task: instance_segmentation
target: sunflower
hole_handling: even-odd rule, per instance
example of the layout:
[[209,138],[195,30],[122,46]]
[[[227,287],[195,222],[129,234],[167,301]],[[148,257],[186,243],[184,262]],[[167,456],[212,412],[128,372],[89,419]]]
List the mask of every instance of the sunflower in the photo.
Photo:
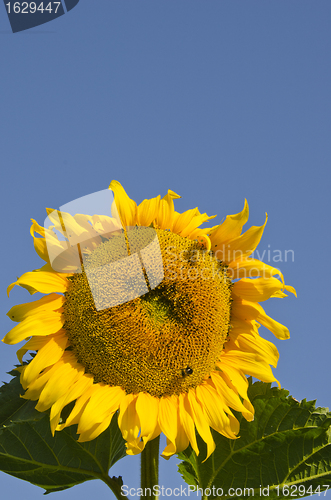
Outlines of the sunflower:
[[[174,211],[174,200],[180,196],[169,190],[167,196],[144,200],[138,207],[116,180],[109,187],[114,196],[112,216],[76,214],[47,210],[52,226],[43,228],[34,219],[31,229],[36,252],[46,263],[42,268],[24,274],[9,286],[8,293],[16,285],[26,288],[31,294],[38,292],[44,294],[39,300],[14,306],[7,315],[18,324],[3,338],[6,344],[15,344],[23,340],[28,341],[17,353],[21,366],[20,379],[25,399],[37,401],[36,409],[42,412],[50,410],[50,426],[52,434],[76,423],[80,442],[93,440],[109,426],[114,414],[118,411],[118,424],[126,443],[128,454],[140,454],[147,442],[164,433],[168,441],[162,455],[166,459],[190,446],[199,454],[196,431],[207,444],[207,458],[215,448],[211,428],[231,439],[236,439],[240,425],[232,411],[240,412],[247,421],[254,419],[254,409],[247,395],[247,374],[265,382],[275,381],[270,365],[277,367],[278,351],[272,343],[260,337],[258,330],[262,324],[281,340],[289,337],[288,329],[267,315],[259,303],[273,297],[285,297],[287,292],[295,293],[293,287],[287,286],[279,270],[251,257],[260,241],[265,225],[252,227],[242,234],[242,228],[249,218],[247,201],[240,213],[227,216],[221,224],[207,229],[199,226],[213,218],[199,212],[197,208],[181,213]],[[37,351],[31,361],[23,365],[23,356],[29,351]],[[73,238],[68,250],[67,239]]]

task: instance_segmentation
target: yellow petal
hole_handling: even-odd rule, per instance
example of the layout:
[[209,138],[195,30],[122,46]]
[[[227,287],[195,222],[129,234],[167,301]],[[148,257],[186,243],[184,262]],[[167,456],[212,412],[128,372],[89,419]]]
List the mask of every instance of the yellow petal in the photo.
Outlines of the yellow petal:
[[279,269],[275,268],[260,261],[256,259],[243,259],[239,258],[238,260],[230,262],[228,268],[228,272],[231,279],[252,278],[262,276],[265,278],[269,278],[274,276],[279,275],[281,279],[283,284],[284,284],[283,276]]
[[226,375],[226,383],[230,385],[234,391],[238,391],[239,394],[242,398],[247,399],[247,395],[248,383],[247,379],[241,371],[226,363],[226,357],[222,356],[220,361],[219,366],[222,371],[220,372],[220,376]]
[[[84,214],[75,214],[73,218],[74,219],[75,229],[72,231],[77,239],[77,244],[83,241],[91,238],[96,239],[96,241],[101,243],[102,241],[99,237],[99,232],[96,227],[96,225],[100,226],[100,223],[98,224],[93,223],[93,218],[95,221],[95,216]],[[72,233],[70,237],[69,242],[74,242]],[[68,227],[66,227],[67,233],[70,231],[69,224],[70,223],[68,220]],[[97,217],[102,217],[101,215]]]
[[[243,351],[252,352],[260,355],[269,364],[276,368],[279,357],[278,351],[275,345],[260,336],[258,332],[259,324],[253,320],[250,324],[251,328],[247,333],[247,330],[243,331],[240,327],[235,327],[231,329],[230,339],[225,346],[225,352],[226,352],[232,349],[237,349]],[[244,324],[249,325],[245,321]]]
[[131,441],[126,443],[126,451],[127,455],[135,455],[140,454],[143,450],[145,446],[144,442],[141,440],[137,439],[133,441]]
[[92,223],[98,233],[105,234],[120,230],[122,228],[118,220],[113,217],[97,215],[92,216]]
[[195,215],[192,219],[187,225],[179,234],[183,237],[187,237],[191,238],[191,234],[202,224],[207,221],[216,217],[217,216],[208,216],[206,213],[204,214]]
[[176,453],[179,453],[187,448],[189,444],[189,441],[187,437],[183,427],[179,426],[178,429],[176,436],[175,442],[170,441],[167,437],[167,445],[163,451],[161,455],[163,458],[168,459]]
[[34,234],[35,232],[38,234],[43,238],[45,238],[45,231],[46,231],[44,227],[39,225],[37,221],[33,219],[31,219],[32,223],[32,225],[30,229],[30,233],[34,238]]
[[241,370],[230,365],[227,365],[225,356],[222,356],[221,361],[218,365],[221,371],[220,375],[228,386],[231,387],[234,392],[239,394],[243,399],[243,405],[247,411],[242,411],[244,418],[249,421],[252,421],[254,417],[254,408],[250,402],[248,398],[247,392],[248,386],[248,381],[245,375]]
[[[284,289],[287,291],[294,294],[297,298],[297,294],[295,288],[291,286],[287,285],[286,286],[285,284]],[[275,292],[274,296],[282,296],[282,293],[278,291],[279,292]],[[284,296],[286,296],[285,293]]]
[[58,210],[46,209],[48,215],[48,219],[55,225],[50,227],[54,228],[61,233],[61,235],[67,239],[71,244],[75,244],[94,236],[95,231],[93,229],[91,225],[88,227],[84,227],[79,224],[76,217],[66,212],[63,212]]
[[240,368],[246,375],[252,376],[264,382],[272,382],[276,380],[273,374],[269,365],[264,362],[263,358],[255,354],[241,351],[230,351],[225,353],[223,357],[226,358],[226,363],[229,365]]
[[[33,219],[31,219],[33,223],[30,231],[32,236],[34,240],[34,247],[39,257],[46,261],[47,262],[49,262],[49,258],[47,248],[45,237],[45,230]],[[34,234],[36,232],[44,237],[40,238],[36,238]]]
[[[181,234],[187,227],[191,222],[194,217],[199,213],[198,208],[194,208],[186,211],[179,215],[173,227],[172,231],[177,234]],[[193,231],[193,226],[192,229]]]
[[53,293],[48,295],[47,295],[36,301],[28,303],[21,304],[14,306],[8,311],[7,315],[11,320],[16,322],[20,322],[30,315],[33,314],[39,314],[40,311],[45,311],[50,310],[55,311],[59,309],[63,306],[64,300],[64,296]]
[[[175,447],[176,445],[176,453],[179,453],[185,450],[189,445],[189,440],[185,432],[183,427],[180,425],[179,424],[178,432],[176,438]],[[167,451],[165,450],[164,449],[163,454]]]
[[209,236],[208,236],[215,227],[219,227],[217,226],[216,226],[212,228],[198,228],[194,230],[194,231],[190,233],[190,239],[195,240],[200,240],[200,236],[207,236],[209,240]]
[[182,197],[173,191],[172,190],[168,190],[167,196],[166,194],[162,199],[166,201],[171,209],[174,210],[174,204],[173,200],[175,199],[179,199]]
[[223,223],[218,226],[210,233],[210,237],[212,242],[212,247],[222,245],[233,239],[237,238],[241,234],[242,228],[248,219],[249,213],[249,209],[248,204],[246,199],[243,210],[237,214],[228,215]]
[[217,248],[215,248],[214,241],[211,234],[210,237],[214,253],[216,258],[224,262],[229,263],[235,260],[246,259],[257,247],[261,239],[267,220],[267,215],[266,220],[262,226],[253,226],[240,236],[237,237],[225,243],[219,242],[217,244]]
[[264,310],[260,304],[240,299],[235,299],[237,300],[233,300],[231,313],[233,318],[238,318],[247,321],[255,320],[270,330],[277,338],[282,339],[287,339],[290,337],[289,330],[283,325],[279,323],[267,315]]
[[226,406],[222,397],[213,387],[207,383],[197,386],[196,391],[197,397],[203,407],[208,420],[209,425],[218,432],[231,439],[235,439],[236,436],[232,430],[231,427],[229,418],[226,413],[226,409],[229,413],[229,408]]
[[254,330],[253,321],[245,321],[234,316],[232,316],[231,319],[231,323],[230,338],[237,338],[238,334],[247,333],[252,333]]
[[44,337],[33,337],[21,348],[16,352],[17,356],[20,363],[23,363],[23,357],[29,350],[36,351],[40,349],[49,342],[49,339],[55,337],[64,335],[64,331],[60,330],[60,331],[54,334]]
[[178,404],[175,403],[175,399],[169,396],[165,396],[160,399],[159,408],[159,414],[158,419],[160,427],[162,431],[173,444],[175,444],[178,427],[178,420],[177,416],[178,410]]
[[[45,369],[41,375],[31,383],[27,391],[21,397],[25,399],[34,401],[38,399],[43,389],[47,383],[54,367],[50,367]],[[22,367],[21,376],[20,380],[23,380],[25,370],[27,366]]]
[[178,453],[186,449],[189,444],[189,440],[181,423],[179,417],[179,409],[178,398],[175,396],[168,397],[166,396],[161,398],[160,403],[159,420],[160,428],[167,437],[167,445],[162,453],[162,457],[166,459],[170,458],[173,454]]
[[159,210],[160,200],[160,195],[155,198],[150,199],[146,199],[141,202],[137,209],[137,219],[138,225],[142,226],[149,227],[156,218]]
[[[211,243],[209,236],[204,234],[199,234],[201,235],[198,235],[197,239],[200,243],[204,244],[205,248],[205,249],[208,253],[211,249],[212,244]],[[190,237],[191,239],[191,236]]]
[[36,407],[37,410],[42,412],[48,409],[60,398],[65,394],[73,383],[84,374],[84,368],[76,362],[76,358],[70,353],[65,353],[61,360],[54,365],[50,371],[48,380],[39,397],[39,400]]
[[21,381],[23,388],[26,389],[32,381],[38,377],[41,371],[59,361],[63,354],[69,342],[67,337],[63,334],[64,335],[52,336],[46,344],[42,347],[40,349],[36,355],[29,363],[24,371],[24,375]]
[[261,311],[259,315],[258,315],[256,319],[260,323],[268,329],[279,339],[288,339],[290,338],[290,334],[288,328],[267,315],[264,311],[262,307],[261,306]]
[[[53,227],[46,229],[38,224],[33,218],[32,221],[32,225],[30,231],[35,249],[38,255],[50,265],[50,259],[49,254],[51,254],[52,260],[57,256],[56,264],[58,269],[61,264],[61,272],[65,270],[68,272],[74,272],[77,268],[77,263],[80,267],[80,262],[77,256],[76,248],[69,249],[69,244],[67,240],[63,241],[59,241],[58,237],[53,230]],[[62,234],[65,234],[65,227],[63,230],[58,218],[58,225]],[[36,238],[35,233],[39,234],[41,238]],[[50,267],[49,271],[54,273],[54,270]],[[49,209],[50,213],[54,212],[54,210]],[[59,257],[61,254],[60,260],[59,262]]]
[[158,436],[160,430],[158,424],[159,402],[160,400],[146,393],[139,393],[137,398],[136,405],[136,411],[139,418],[141,431],[140,436],[143,440],[146,445],[146,442],[155,437],[155,432]]
[[71,425],[78,424],[80,420],[81,415],[83,412],[89,400],[94,393],[94,392],[98,391],[98,384],[92,384],[76,401],[75,405],[64,423],[60,424],[56,427],[56,430],[59,431]]
[[78,439],[78,442],[83,442],[90,441],[96,438],[97,437],[108,428],[110,424],[115,411],[107,415],[104,419],[102,423],[96,424],[91,428],[84,432],[80,433],[80,435]]
[[8,287],[8,295],[11,290],[15,285],[22,286],[22,287],[27,286],[31,287],[35,291],[32,293],[38,292],[47,294],[52,292],[65,293],[68,287],[68,282],[65,277],[63,277],[55,273],[50,272],[36,271],[28,272],[24,274]]
[[70,388],[66,394],[65,394],[54,403],[51,408],[50,417],[51,430],[53,435],[59,423],[60,418],[62,410],[65,406],[78,398],[83,394],[87,392],[93,383],[93,379],[92,375],[88,374],[84,374],[83,376],[76,380],[74,384]]
[[118,424],[121,431],[124,439],[129,442],[133,441],[134,442],[137,440],[140,428],[139,418],[136,411],[135,407],[137,398],[137,394],[128,394],[122,398],[120,405],[120,410],[118,420]]
[[239,396],[227,385],[225,381],[221,376],[219,372],[212,372],[210,375],[213,383],[219,395],[221,395],[228,406],[239,412],[245,411],[245,408],[240,400]]
[[189,406],[190,413],[195,423],[197,430],[201,437],[207,444],[207,455],[205,461],[213,452],[215,448],[215,445],[206,416],[199,402],[196,400],[196,395],[191,388],[187,394],[187,399]]
[[83,433],[94,426],[96,424],[102,423],[109,415],[114,413],[119,407],[121,400],[125,397],[125,392],[119,387],[111,387],[106,384],[102,384],[98,384],[98,390],[94,392],[81,415],[78,430],[79,433]]
[[[97,236],[96,232],[92,225],[86,225],[82,226],[78,221],[79,217],[73,216],[70,214],[61,211],[62,222],[62,226],[63,224],[65,229],[64,234],[68,239],[71,245],[74,245],[90,238]],[[80,216],[80,221],[82,218]]]
[[233,288],[233,294],[239,297],[248,301],[259,302],[267,300],[283,289],[290,289],[294,290],[293,287],[285,286],[276,278],[258,278],[254,279],[244,278],[239,281],[234,283]]
[[172,231],[175,223],[179,216],[174,209],[174,204],[173,199],[177,199],[181,197],[174,192],[168,189],[168,193],[160,200],[158,208],[158,213],[155,221],[157,226],[163,229],[169,229]]
[[195,427],[194,422],[190,410],[188,399],[186,393],[179,395],[179,409],[180,421],[183,427],[191,445],[196,454],[199,455],[199,449],[197,444]]
[[3,340],[4,343],[11,344],[15,344],[31,336],[46,336],[54,333],[58,331],[63,327],[64,319],[61,313],[52,311],[42,311],[37,315],[31,315],[27,317],[19,324],[7,333]]
[[116,206],[118,210],[121,222],[124,228],[131,226],[135,226],[137,222],[137,206],[135,202],[129,198],[121,184],[117,181],[113,180],[110,184],[109,189],[113,191],[115,200]]

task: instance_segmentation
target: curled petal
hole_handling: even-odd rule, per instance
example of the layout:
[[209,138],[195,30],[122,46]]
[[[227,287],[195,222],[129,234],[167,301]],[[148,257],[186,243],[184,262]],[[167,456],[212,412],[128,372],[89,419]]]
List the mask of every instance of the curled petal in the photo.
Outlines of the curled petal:
[[240,236],[242,228],[248,219],[249,213],[249,209],[248,204],[246,198],[243,210],[237,214],[228,215],[223,223],[215,227],[211,232],[210,236],[212,244],[213,250],[215,246],[220,246]]

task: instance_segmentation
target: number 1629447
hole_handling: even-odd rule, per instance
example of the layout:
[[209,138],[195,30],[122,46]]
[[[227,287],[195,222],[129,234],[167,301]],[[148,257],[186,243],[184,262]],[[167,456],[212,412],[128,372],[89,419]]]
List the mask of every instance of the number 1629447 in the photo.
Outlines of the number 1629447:
[[14,13],[19,14],[28,14],[41,13],[48,12],[49,14],[53,13],[56,14],[61,4],[60,0],[59,2],[38,2],[40,3],[32,2],[8,2],[6,5],[8,14]]

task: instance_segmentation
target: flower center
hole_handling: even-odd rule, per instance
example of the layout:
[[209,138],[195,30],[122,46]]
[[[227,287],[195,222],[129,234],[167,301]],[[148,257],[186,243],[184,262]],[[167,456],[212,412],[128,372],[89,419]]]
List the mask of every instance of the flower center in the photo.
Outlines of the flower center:
[[[199,385],[215,367],[215,363],[219,360],[229,329],[231,298],[231,281],[227,276],[226,267],[197,242],[160,229],[156,229],[163,262],[164,278],[155,288],[132,300],[101,310],[97,310],[89,284],[87,266],[98,267],[98,272],[102,274],[106,261],[124,259],[127,254],[119,252],[120,245],[115,243],[117,236],[100,244],[86,259],[85,272],[68,277],[70,283],[65,296],[64,314],[65,318],[65,329],[77,359],[94,378],[95,382],[102,382],[112,386],[120,386],[128,393],[146,392],[156,397],[182,393]],[[150,276],[143,267],[144,274]]]

